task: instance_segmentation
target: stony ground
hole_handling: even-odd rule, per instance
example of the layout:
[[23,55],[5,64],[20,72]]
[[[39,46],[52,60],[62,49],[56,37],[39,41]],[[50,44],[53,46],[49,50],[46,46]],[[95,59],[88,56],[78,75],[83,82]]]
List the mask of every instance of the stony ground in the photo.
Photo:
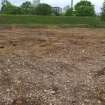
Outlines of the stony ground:
[[55,29],[47,29],[35,28],[31,29],[25,28],[10,28],[6,29],[0,29],[0,105],[105,105],[105,29],[93,29],[81,28],[59,29],[61,28]]

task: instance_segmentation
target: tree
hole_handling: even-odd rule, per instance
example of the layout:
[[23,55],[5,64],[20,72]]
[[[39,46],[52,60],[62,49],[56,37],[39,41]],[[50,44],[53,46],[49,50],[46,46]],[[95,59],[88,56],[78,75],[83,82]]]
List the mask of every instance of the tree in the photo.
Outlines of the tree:
[[2,0],[1,4],[3,5],[1,6],[8,5],[6,4],[10,5],[11,3],[7,0]]
[[95,11],[94,7],[91,2],[86,0],[83,0],[79,2],[75,5],[75,12],[77,16],[94,16],[95,15]]
[[15,15],[19,14],[18,15],[22,14],[21,8],[19,7],[14,7],[12,10],[11,14]]
[[15,6],[16,5],[12,5],[8,0],[2,0],[2,4],[1,11],[2,14],[20,14],[21,13],[20,8]]
[[6,0],[2,0],[2,2],[1,13],[6,13],[7,14],[11,12],[13,8],[12,4],[8,1]]
[[52,7],[50,5],[46,4],[40,4],[36,7],[35,11],[37,16],[38,15],[51,15],[52,13]]
[[69,10],[68,8],[65,14],[65,16],[73,16],[73,8],[69,8]]
[[32,12],[32,8],[33,8],[31,4],[31,2],[27,1],[25,2],[20,6],[22,14],[31,14]]
[[101,20],[105,21],[105,0],[104,1],[102,9],[101,18]]

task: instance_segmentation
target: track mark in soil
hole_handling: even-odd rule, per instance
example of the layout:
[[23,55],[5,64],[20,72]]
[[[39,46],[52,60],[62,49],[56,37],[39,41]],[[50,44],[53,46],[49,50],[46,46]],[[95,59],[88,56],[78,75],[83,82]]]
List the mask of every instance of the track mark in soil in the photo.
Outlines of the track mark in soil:
[[33,99],[29,98],[20,97],[16,99],[15,99],[12,104],[13,105],[48,105],[46,101],[45,103],[44,100],[40,97],[37,98],[37,97]]
[[4,49],[5,47],[4,46],[0,46],[0,49]]
[[95,72],[97,73],[93,76],[97,77],[101,77],[101,76],[105,75],[105,66],[102,70]]

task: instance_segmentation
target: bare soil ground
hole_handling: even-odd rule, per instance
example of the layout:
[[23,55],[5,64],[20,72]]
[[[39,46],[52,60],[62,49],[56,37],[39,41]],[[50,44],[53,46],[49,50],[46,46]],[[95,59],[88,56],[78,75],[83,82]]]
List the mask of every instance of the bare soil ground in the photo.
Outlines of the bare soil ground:
[[31,29],[25,28],[13,28],[9,29],[0,29],[0,105],[105,105],[105,29],[93,29],[83,28],[53,29],[49,29],[35,28]]

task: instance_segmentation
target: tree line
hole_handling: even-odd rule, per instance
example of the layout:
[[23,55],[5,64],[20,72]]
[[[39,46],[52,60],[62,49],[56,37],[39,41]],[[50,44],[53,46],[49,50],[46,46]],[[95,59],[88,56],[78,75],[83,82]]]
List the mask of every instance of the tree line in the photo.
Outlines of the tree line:
[[[32,3],[28,1],[24,2],[19,6],[16,6],[9,1],[7,0],[2,0],[2,6],[0,12],[2,14],[6,14],[21,15],[58,15],[73,16],[96,16],[95,9],[94,5],[89,1],[85,0],[83,0],[77,3],[74,7],[75,8],[71,8],[69,7],[65,12],[65,13],[60,14],[53,10],[51,6],[47,4],[42,3],[35,7]],[[105,1],[104,1],[102,10],[101,15],[102,19],[105,20]]]
[[2,5],[0,13],[2,14],[6,14],[19,15],[50,15],[51,11],[51,9],[50,5],[46,4],[40,4],[36,7],[35,7],[30,3],[32,2],[27,1],[22,3],[20,6],[16,6],[12,4],[12,3],[7,0],[3,0],[2,3]]

